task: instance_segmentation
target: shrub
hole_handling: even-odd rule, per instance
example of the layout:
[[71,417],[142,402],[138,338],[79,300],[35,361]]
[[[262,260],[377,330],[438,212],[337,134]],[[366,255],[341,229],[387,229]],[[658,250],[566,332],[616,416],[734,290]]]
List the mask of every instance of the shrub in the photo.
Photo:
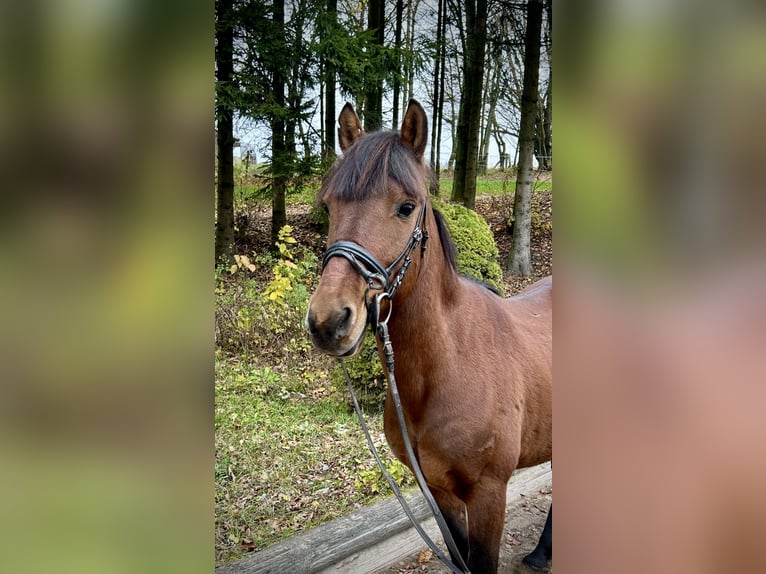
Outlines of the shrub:
[[[258,353],[280,358],[294,353],[307,354],[311,346],[306,336],[303,320],[307,311],[310,294],[318,280],[316,255],[309,249],[302,247],[298,253],[293,252],[296,241],[292,236],[290,226],[285,226],[279,233],[278,248],[281,256],[276,259],[268,253],[254,258],[253,262],[247,256],[236,255],[234,264],[228,269],[219,267],[216,271],[216,286],[215,295],[216,307],[215,320],[216,344],[222,351],[230,353]],[[265,289],[261,289],[262,282],[256,280],[257,274],[265,271],[271,278]]]
[[[365,333],[365,339],[358,354],[354,358],[345,360],[347,371],[361,408],[368,412],[377,413],[383,411],[387,386],[386,375],[380,362],[375,338],[369,330]],[[345,393],[347,385],[342,368],[339,363],[331,371],[330,375],[334,387]],[[353,405],[348,397],[349,405]]]
[[[388,483],[380,468],[376,467],[368,470],[360,470],[357,478],[355,482],[355,488],[367,496],[371,496],[385,492],[389,489]],[[414,476],[405,465],[398,460],[389,458],[384,463],[387,471],[399,486],[401,488],[414,485],[416,482]]]
[[457,267],[460,273],[492,286],[502,294],[504,291],[502,271],[497,261],[498,257],[498,251],[491,229],[485,220],[477,213],[458,204],[451,204],[437,198],[432,198],[432,203],[446,218],[451,236],[458,250]]

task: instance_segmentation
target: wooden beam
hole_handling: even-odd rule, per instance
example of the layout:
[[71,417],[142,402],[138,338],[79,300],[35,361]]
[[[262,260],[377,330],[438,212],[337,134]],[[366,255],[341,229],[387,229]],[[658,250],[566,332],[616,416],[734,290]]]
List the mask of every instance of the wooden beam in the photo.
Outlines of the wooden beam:
[[[347,515],[273,545],[261,551],[216,569],[216,574],[356,574],[376,571],[391,565],[426,546],[409,522],[397,500],[392,497],[372,505],[359,509]],[[508,483],[507,500],[510,505],[521,495],[534,492],[551,483],[551,466],[549,462],[538,466],[517,471]],[[424,499],[418,490],[405,495],[415,515],[420,521],[426,531],[437,543],[441,543],[441,536]]]

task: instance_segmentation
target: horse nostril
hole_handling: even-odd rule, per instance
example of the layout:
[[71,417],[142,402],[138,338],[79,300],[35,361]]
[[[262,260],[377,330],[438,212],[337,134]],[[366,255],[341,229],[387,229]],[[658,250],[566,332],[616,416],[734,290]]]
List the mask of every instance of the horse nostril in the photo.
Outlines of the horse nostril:
[[354,311],[350,306],[345,306],[339,309],[336,309],[323,320],[321,313],[320,315],[310,309],[306,317],[306,325],[310,334],[315,341],[323,341],[328,342],[333,340],[337,342],[347,335],[351,329],[354,319]]
[[306,325],[309,331],[312,335],[316,335],[318,332],[316,321],[316,314],[310,310],[306,318]]
[[339,337],[345,335],[350,327],[350,325],[353,313],[352,309],[346,305],[341,311],[339,315],[339,319],[337,324],[336,333]]

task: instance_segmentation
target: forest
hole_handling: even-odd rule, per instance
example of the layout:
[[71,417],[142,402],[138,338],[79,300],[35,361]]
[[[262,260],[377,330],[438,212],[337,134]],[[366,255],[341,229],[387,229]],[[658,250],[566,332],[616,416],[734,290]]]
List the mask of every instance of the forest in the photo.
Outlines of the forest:
[[239,152],[247,159],[262,157],[262,193],[271,199],[271,238],[274,245],[279,231],[286,223],[285,198],[324,172],[336,156],[336,117],[344,100],[353,103],[368,132],[384,128],[397,129],[404,108],[411,97],[419,100],[430,113],[430,166],[437,172],[446,167],[454,176],[450,199],[473,209],[476,196],[476,178],[491,169],[517,169],[518,188],[515,226],[519,253],[514,254],[514,274],[529,275],[529,204],[533,165],[546,172],[552,168],[552,78],[551,3],[538,0],[528,2],[420,0],[391,2],[372,0],[366,3],[302,0],[278,2],[220,0],[216,2],[216,147],[217,151],[216,260],[231,259],[234,240],[235,130],[244,126],[263,134],[258,150],[251,144]]

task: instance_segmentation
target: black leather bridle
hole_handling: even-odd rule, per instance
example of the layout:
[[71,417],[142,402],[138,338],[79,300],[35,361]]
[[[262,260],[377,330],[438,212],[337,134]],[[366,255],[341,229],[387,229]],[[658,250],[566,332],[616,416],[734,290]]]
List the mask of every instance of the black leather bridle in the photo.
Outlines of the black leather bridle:
[[[374,334],[378,332],[380,303],[384,299],[393,300],[396,291],[401,284],[412,260],[412,253],[420,242],[422,260],[429,236],[424,224],[427,200],[421,208],[414,228],[407,244],[401,253],[388,267],[384,267],[373,254],[357,243],[352,241],[338,241],[328,247],[323,258],[323,269],[332,257],[342,257],[348,260],[352,266],[362,277],[368,285],[365,299],[368,315],[368,321]],[[374,291],[378,292],[371,297],[367,296]],[[393,275],[396,268],[401,264],[399,270]]]
[[[412,254],[419,243],[421,247],[421,261],[424,256],[429,235],[425,227],[426,200],[421,208],[414,228],[407,244],[401,253],[388,267],[384,267],[374,255],[354,241],[338,241],[328,247],[323,258],[323,269],[332,257],[344,257],[367,283],[365,298],[369,323],[374,334],[379,337],[384,349],[388,381],[405,449],[417,482],[433,514],[444,540],[457,564],[453,563],[436,545],[418,522],[395,481],[380,458],[365,422],[345,365],[341,359],[346,382],[372,454],[413,526],[436,556],[455,574],[470,574],[439,508],[425,480],[410,441],[394,373],[394,354],[387,325],[391,315],[394,295],[401,284],[412,260]],[[385,319],[380,319],[380,304],[385,299],[389,299],[389,310]],[[378,291],[370,298],[371,291]]]

